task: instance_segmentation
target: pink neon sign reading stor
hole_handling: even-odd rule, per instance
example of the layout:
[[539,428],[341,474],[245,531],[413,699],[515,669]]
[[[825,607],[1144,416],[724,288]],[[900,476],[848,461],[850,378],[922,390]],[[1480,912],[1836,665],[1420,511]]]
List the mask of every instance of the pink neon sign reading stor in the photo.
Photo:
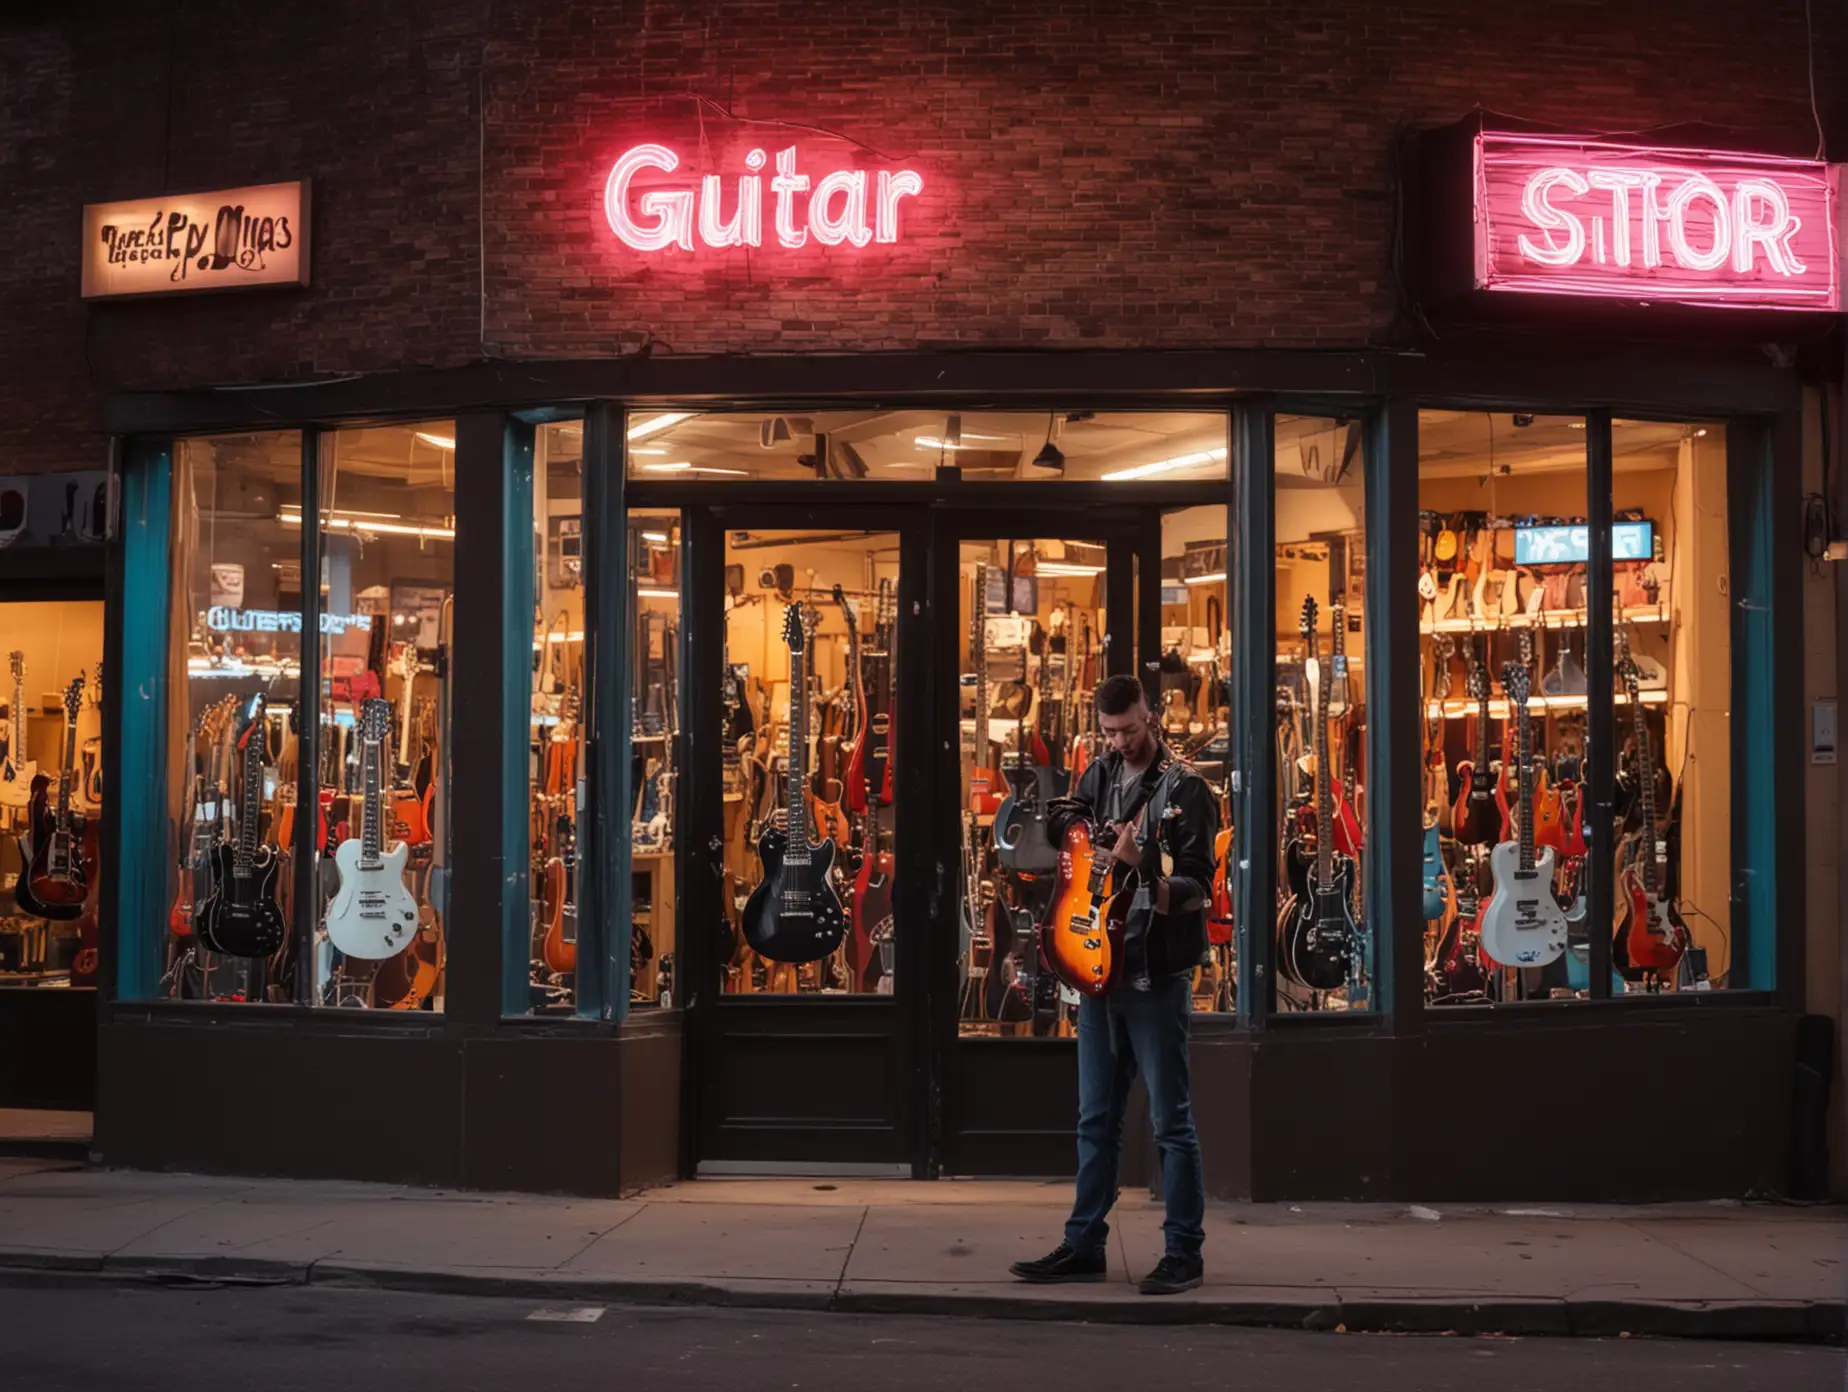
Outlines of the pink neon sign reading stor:
[[[679,157],[669,148],[653,143],[634,146],[617,160],[606,181],[603,210],[615,235],[635,251],[694,250],[697,242],[711,248],[765,245],[763,171],[768,161],[764,149],[750,149],[728,198],[723,175],[701,175],[697,189],[652,186],[679,168]],[[795,146],[777,150],[769,186],[773,237],[782,248],[799,249],[812,239],[827,247],[896,243],[900,232],[899,200],[922,193],[923,179],[914,171],[842,169],[815,178],[801,169]]]
[[1475,144],[1475,279],[1479,289],[1761,308],[1840,309],[1835,173],[1823,162],[1698,150],[1608,144],[1567,138],[1482,132]]

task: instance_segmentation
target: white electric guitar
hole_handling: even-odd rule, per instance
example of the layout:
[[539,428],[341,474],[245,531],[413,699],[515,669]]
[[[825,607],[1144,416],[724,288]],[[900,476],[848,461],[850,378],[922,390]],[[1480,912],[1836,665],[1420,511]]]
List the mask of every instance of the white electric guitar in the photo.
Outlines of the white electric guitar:
[[27,725],[23,692],[24,656],[23,651],[15,650],[10,655],[13,689],[7,725],[7,754],[0,766],[0,806],[23,809],[29,805],[32,782],[38,772],[36,763],[27,759]]
[[1568,938],[1567,918],[1553,891],[1555,852],[1551,847],[1536,848],[1534,836],[1534,773],[1532,761],[1528,671],[1522,663],[1511,661],[1503,665],[1502,682],[1511,712],[1518,713],[1518,839],[1496,845],[1490,853],[1494,890],[1479,922],[1480,948],[1499,965],[1510,967],[1540,967],[1552,962],[1564,954]]
[[342,841],[334,852],[340,887],[326,913],[325,927],[331,945],[347,956],[362,959],[385,959],[398,955],[414,937],[419,925],[417,903],[402,881],[409,849],[403,841],[384,847],[383,775],[392,711],[390,701],[374,697],[362,703],[359,729],[364,790],[360,838]]

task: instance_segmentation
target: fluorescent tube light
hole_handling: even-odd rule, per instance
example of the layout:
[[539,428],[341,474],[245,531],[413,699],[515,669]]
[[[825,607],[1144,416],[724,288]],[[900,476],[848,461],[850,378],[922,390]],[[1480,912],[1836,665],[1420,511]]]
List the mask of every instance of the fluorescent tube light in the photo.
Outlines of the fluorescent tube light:
[[1196,452],[1146,464],[1131,467],[1103,474],[1101,478],[1106,481],[1124,481],[1146,477],[1202,464],[1226,460],[1228,453],[1227,448],[1220,447],[1211,450]]

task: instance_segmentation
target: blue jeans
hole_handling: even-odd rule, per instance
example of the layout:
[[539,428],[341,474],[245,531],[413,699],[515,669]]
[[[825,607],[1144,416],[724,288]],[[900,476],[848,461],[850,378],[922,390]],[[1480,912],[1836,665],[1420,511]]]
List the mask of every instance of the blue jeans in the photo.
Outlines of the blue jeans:
[[1103,1250],[1109,1231],[1107,1217],[1117,1196],[1124,1113],[1132,1081],[1139,1071],[1149,1096],[1155,1138],[1162,1160],[1166,1215],[1163,1228],[1168,1255],[1197,1256],[1202,1248],[1205,1199],[1202,1159],[1191,1111],[1188,1043],[1191,1008],[1191,983],[1186,975],[1155,983],[1148,992],[1121,985],[1101,999],[1086,997],[1081,1003],[1078,1022],[1079,1116],[1077,1133],[1078,1169],[1074,1207],[1065,1229],[1065,1242],[1078,1252]]

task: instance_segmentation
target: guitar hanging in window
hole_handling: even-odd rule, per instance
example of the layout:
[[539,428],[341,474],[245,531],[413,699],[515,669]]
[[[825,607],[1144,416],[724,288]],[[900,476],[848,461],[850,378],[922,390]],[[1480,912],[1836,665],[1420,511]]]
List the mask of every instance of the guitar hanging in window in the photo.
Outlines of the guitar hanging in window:
[[246,705],[243,729],[237,739],[242,769],[235,838],[215,844],[210,853],[210,891],[195,909],[194,926],[200,940],[210,951],[242,958],[266,958],[281,946],[287,931],[277,898],[281,859],[274,846],[264,842],[258,834],[264,799],[264,767],[267,756],[267,710],[264,696],[257,692]]
[[385,959],[400,953],[418,928],[418,906],[402,881],[410,847],[401,841],[387,848],[384,841],[383,781],[392,710],[389,700],[370,698],[361,703],[360,752],[364,788],[360,838],[343,840],[334,851],[340,886],[326,914],[326,932],[331,945],[347,956],[363,959]]
[[786,610],[783,638],[789,652],[790,719],[783,813],[763,830],[758,849],[765,875],[746,903],[742,924],[748,945],[761,956],[774,962],[801,963],[819,961],[831,955],[843,942],[846,918],[834,877],[839,847],[830,839],[812,837],[805,799],[807,786],[808,642],[800,606],[792,603]]

